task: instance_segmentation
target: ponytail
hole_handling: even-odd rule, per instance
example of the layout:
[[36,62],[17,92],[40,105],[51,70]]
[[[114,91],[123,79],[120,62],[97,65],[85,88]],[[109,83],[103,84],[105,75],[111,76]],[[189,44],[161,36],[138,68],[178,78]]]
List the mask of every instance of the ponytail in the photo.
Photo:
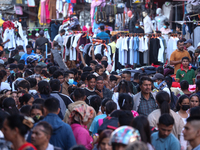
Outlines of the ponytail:
[[169,115],[170,110],[169,101],[170,103],[170,98],[168,93],[164,91],[161,91],[157,93],[156,98],[157,102],[159,105],[161,111],[161,115],[165,113],[168,113]]
[[161,115],[165,113],[169,114],[170,112],[170,107],[167,101],[163,101],[160,105]]

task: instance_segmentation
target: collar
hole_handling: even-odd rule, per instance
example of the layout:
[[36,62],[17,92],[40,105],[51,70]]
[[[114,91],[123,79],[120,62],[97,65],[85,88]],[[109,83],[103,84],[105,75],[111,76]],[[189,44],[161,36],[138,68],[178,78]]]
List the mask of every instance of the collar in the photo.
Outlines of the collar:
[[[162,142],[163,144],[166,140],[170,135],[165,138],[161,138],[159,137],[159,133],[158,131],[156,141],[158,141],[158,140]],[[171,133],[170,132],[170,134],[171,134]]]
[[84,88],[91,92],[94,92],[95,90],[96,89],[91,90],[87,88],[89,87]]
[[[182,65],[181,67],[181,71],[185,71]],[[192,66],[190,65],[188,70],[191,70]]]
[[[150,95],[149,99],[152,98],[154,98],[151,92],[150,91]],[[141,92],[141,98],[146,100],[143,96]]]

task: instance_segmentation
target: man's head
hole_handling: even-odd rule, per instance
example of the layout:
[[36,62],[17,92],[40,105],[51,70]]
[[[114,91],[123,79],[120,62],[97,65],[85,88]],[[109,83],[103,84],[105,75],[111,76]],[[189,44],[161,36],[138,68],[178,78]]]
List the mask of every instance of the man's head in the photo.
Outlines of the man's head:
[[162,66],[160,66],[156,69],[156,73],[159,73],[164,74],[164,70]]
[[95,70],[95,66],[96,68],[97,62],[95,60],[91,60],[90,63],[90,68],[91,66],[93,73]]
[[111,89],[115,87],[117,84],[117,78],[113,75],[111,75],[110,78],[110,82],[109,82]]
[[169,114],[164,114],[160,116],[158,125],[159,133],[159,137],[162,138],[167,138],[171,132],[173,128],[174,122],[174,118]]
[[102,60],[100,61],[106,61],[107,62],[108,61],[108,57],[104,55],[103,57],[102,55]]
[[[108,67],[108,62],[106,61],[101,61],[101,65],[103,66],[103,71],[106,71],[107,65]],[[102,57],[102,59],[103,59],[103,58]]]
[[102,65],[98,65],[100,64],[96,65],[95,70],[95,71],[100,77],[102,75],[104,71],[103,72],[103,68]]
[[94,89],[96,85],[96,76],[95,75],[91,75],[91,74],[87,76],[88,88],[90,89]]
[[183,67],[188,67],[189,65],[189,58],[187,57],[183,57],[182,59],[182,63]]
[[60,84],[61,84],[59,80],[60,79],[53,79],[51,80],[50,81],[50,86],[52,91],[60,91]]
[[65,35],[65,30],[63,28],[60,32],[61,37],[62,36]]
[[121,76],[122,76],[122,80],[131,81],[131,72],[129,71],[124,71]]
[[145,94],[150,94],[152,86],[152,81],[149,77],[143,76],[145,77],[141,77],[140,80],[139,84],[140,86],[141,92]]
[[27,80],[23,80],[19,82],[17,86],[18,91],[22,91],[23,90],[27,92],[25,93],[28,93],[30,88],[30,84]]
[[96,82],[96,89],[101,91],[102,90],[103,90],[104,85],[104,81],[102,76],[98,76],[100,77],[97,77]]
[[192,46],[193,41],[191,40],[193,39],[189,39],[185,42],[183,43],[187,45],[185,45],[187,49],[189,47]]
[[65,74],[65,83],[66,81],[69,85],[73,85],[74,81],[74,72],[70,71],[67,71]]
[[116,42],[117,40],[117,36],[115,35],[111,37],[112,42]]
[[189,86],[189,85],[188,81],[184,80],[183,79],[180,83],[181,90],[188,90]]
[[200,123],[200,116],[190,116],[187,120],[187,124],[185,126],[184,131],[183,129],[184,139],[190,142],[193,142],[197,144],[200,144],[200,125],[199,127]]
[[20,71],[24,71],[24,64],[20,63],[18,64],[18,68]]
[[34,70],[36,74],[41,74],[42,68],[40,65],[36,65],[38,66],[35,66]]
[[96,53],[95,58],[98,62],[101,62],[102,58],[101,54],[97,54]]
[[139,83],[139,77],[140,73],[135,73],[133,77],[134,82]]
[[53,73],[53,77],[54,79],[58,79],[62,85],[63,81],[64,83],[64,75],[62,71],[58,70]]
[[25,79],[30,83],[30,88],[35,88],[37,84],[37,80],[36,79],[32,77],[29,77]]
[[14,72],[12,73],[17,73],[17,70],[18,66],[17,65],[13,63],[14,64],[10,64],[9,67],[11,72],[13,69]]
[[27,54],[31,54],[32,52],[32,47],[29,45],[27,45],[26,48]]
[[55,97],[51,97],[47,99],[46,99],[44,103],[44,116],[48,115],[50,113],[59,114],[60,110],[60,105],[58,99],[54,98]]
[[50,66],[52,67],[49,67],[49,74],[52,75],[53,75],[53,74],[57,69],[58,71],[58,67],[54,66]]
[[182,40],[178,40],[177,43],[178,50],[183,51],[184,49],[184,41]]
[[100,25],[100,30],[103,31],[104,31],[105,28],[103,24],[101,27]]
[[[157,89],[157,87],[163,80],[164,82],[164,78],[165,79],[163,74],[159,73],[156,73],[152,79],[154,81],[154,85]],[[158,84],[155,84],[156,83]]]
[[36,50],[36,54],[37,54],[41,55],[42,53],[42,49],[39,47],[37,47]]
[[85,92],[85,90],[80,88],[76,88],[74,91],[73,98],[74,101],[85,101],[86,97]]
[[39,149],[40,148],[45,145],[48,146],[49,141],[53,132],[53,130],[51,126],[48,122],[42,121],[40,122],[33,128],[31,136],[31,142],[35,147]]

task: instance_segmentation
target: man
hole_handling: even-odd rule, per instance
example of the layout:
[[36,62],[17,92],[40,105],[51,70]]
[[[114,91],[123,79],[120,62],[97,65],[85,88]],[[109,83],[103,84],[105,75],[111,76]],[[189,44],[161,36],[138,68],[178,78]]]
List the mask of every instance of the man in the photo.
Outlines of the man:
[[116,50],[116,43],[117,39],[116,35],[115,35],[111,37],[111,41],[113,41],[107,45],[111,46],[113,56]]
[[144,33],[144,29],[141,28],[139,22],[136,22],[135,24],[135,28],[133,29],[133,33]]
[[129,19],[129,24],[128,22],[129,29],[129,33],[134,33],[135,24],[137,20],[136,16],[133,15],[132,11],[128,11],[128,14],[127,12]]
[[187,57],[183,57],[182,60],[182,65],[180,69],[179,68],[176,74],[176,82],[180,82],[184,80],[189,81],[187,82],[191,85],[195,84],[195,73],[193,69],[192,70],[190,65],[189,67],[189,58]]
[[180,68],[182,62],[182,58],[184,57],[188,57],[191,62],[191,58],[189,53],[185,50],[184,49],[184,42],[182,40],[178,40],[177,42],[177,46],[179,48],[173,52],[172,53],[170,57],[170,65],[174,65],[174,74],[176,74],[178,69]]
[[200,148],[200,125],[199,127],[200,121],[200,117],[198,116],[192,116],[188,118],[187,121],[187,122],[183,131],[184,137],[184,139],[188,141],[192,148],[192,150],[199,150]]
[[97,36],[95,37],[102,39],[100,40],[105,40],[107,45],[108,42],[109,44],[110,38],[110,37],[104,30],[105,28],[103,24],[101,27],[100,25],[100,28],[101,32],[97,34]]
[[76,145],[76,141],[71,128],[69,124],[64,123],[59,117],[58,115],[60,111],[59,105],[59,101],[56,98],[53,97],[46,99],[44,103],[44,114],[45,118],[42,120],[47,122],[52,126],[53,130],[53,134],[50,139],[49,143],[50,143],[55,146],[63,148],[61,149],[63,150],[69,150],[72,146]]
[[35,56],[35,55],[32,51],[32,47],[29,45],[27,45],[26,48],[26,53],[21,56],[20,60],[24,60],[25,61],[25,65],[27,65],[27,57],[32,55]]
[[133,93],[136,94],[137,94],[137,90],[135,86],[131,81],[131,72],[129,71],[124,71],[121,76],[122,81],[123,80],[126,80],[127,82],[131,82],[131,83],[133,87]]
[[193,54],[195,52],[195,48],[192,46],[193,42],[192,39],[189,39],[185,42],[183,43],[187,45],[185,45],[186,47],[188,52],[190,52],[190,50]]
[[30,85],[30,84],[27,80],[24,80],[20,81],[17,85],[17,89],[18,91],[22,91],[23,90],[27,92],[25,93],[29,93]]
[[62,85],[63,83],[65,80],[64,79],[64,75],[62,71],[58,70],[54,72],[53,75],[53,79],[58,79],[59,80]]
[[36,79],[32,77],[28,77],[28,78],[25,79],[30,83],[30,87],[29,94],[33,95],[33,96],[37,94],[37,89],[36,91],[37,87],[36,89],[37,81]]
[[171,98],[171,93],[168,87],[166,82],[165,81],[164,75],[163,75],[160,73],[156,73],[153,77],[152,79],[154,83],[155,92],[156,91],[164,91],[168,93]]
[[35,53],[38,48],[41,49],[42,54],[44,54],[45,51],[46,53],[46,43],[47,45],[47,49],[51,48],[49,47],[49,43],[48,39],[44,37],[44,32],[42,29],[39,33],[40,37],[36,39],[35,46]]
[[[59,43],[57,44],[60,45],[62,49],[63,45],[64,38],[63,40],[63,35],[65,35],[65,31],[63,28],[60,32],[60,34],[56,35],[56,36],[53,41],[53,45],[54,45],[54,41],[55,42]],[[53,48],[54,48],[55,47],[53,47]]]
[[25,54],[23,46],[21,46],[21,45],[17,47],[19,54],[19,56],[23,56],[21,55]]
[[153,93],[151,93],[152,85],[152,81],[149,77],[143,76],[145,77],[141,77],[140,80],[139,84],[140,86],[141,92],[137,93],[133,98],[134,98],[134,103],[133,110],[137,111],[140,115],[143,115],[147,117],[148,115],[156,109],[157,109],[157,106],[155,98],[155,94]]
[[113,93],[115,86],[116,88],[117,83],[117,79],[118,81],[117,76],[116,78],[113,74],[112,76],[111,74],[109,82],[110,88],[110,89]]
[[196,94],[198,94],[200,98],[200,80],[197,80],[196,83]]
[[152,134],[151,137],[152,143],[150,143],[154,146],[156,150],[180,150],[181,148],[179,141],[171,132],[174,124],[174,118],[169,114],[164,114],[160,116],[158,125],[158,129],[159,131]]
[[51,144],[49,142],[50,139],[52,134],[53,134],[53,130],[50,124],[44,121],[39,122],[34,128],[33,127],[31,138],[31,142],[37,149],[38,150],[61,150],[61,148],[55,147]]
[[34,70],[35,74],[33,75],[37,76],[40,76],[42,71],[42,67],[40,65],[36,65],[38,66],[35,66]]
[[69,104],[73,103],[73,102],[69,96],[65,95],[60,93],[61,88],[60,84],[61,84],[59,80],[58,79],[54,79],[50,81],[50,85],[52,92],[51,91],[50,95],[58,99],[60,103],[61,111],[61,112],[64,117],[66,110],[67,109]]
[[50,67],[49,68],[49,73],[50,77],[52,77],[54,72],[58,70],[59,68],[56,66],[52,66]]
[[96,82],[96,88],[95,92],[101,97],[101,99],[107,98],[112,99],[113,92],[112,92],[108,89],[105,87],[104,86],[104,80],[102,76],[98,76],[100,77],[97,77]]
[[22,73],[23,75],[24,71],[24,64],[20,63],[18,63],[18,71]]
[[68,72],[64,74],[65,80],[62,85],[62,94],[68,95],[69,97],[68,89],[69,85],[73,85],[74,79],[74,73],[72,71],[68,71]]
[[141,74],[136,72],[133,77],[133,83],[136,88],[139,86],[139,75]]

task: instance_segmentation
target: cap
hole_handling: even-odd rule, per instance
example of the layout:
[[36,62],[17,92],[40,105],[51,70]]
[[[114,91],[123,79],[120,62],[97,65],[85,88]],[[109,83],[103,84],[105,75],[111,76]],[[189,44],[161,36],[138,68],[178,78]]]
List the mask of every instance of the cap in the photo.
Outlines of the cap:
[[39,33],[39,35],[43,36],[44,35],[44,31],[42,29]]
[[164,75],[163,75],[160,73],[156,73],[152,78],[153,81],[160,79],[164,80]]
[[17,68],[17,65],[15,64],[10,64],[10,68],[9,66],[10,70],[12,70]]
[[190,43],[192,44],[193,43],[192,39],[188,39],[188,40],[184,42],[185,44]]

